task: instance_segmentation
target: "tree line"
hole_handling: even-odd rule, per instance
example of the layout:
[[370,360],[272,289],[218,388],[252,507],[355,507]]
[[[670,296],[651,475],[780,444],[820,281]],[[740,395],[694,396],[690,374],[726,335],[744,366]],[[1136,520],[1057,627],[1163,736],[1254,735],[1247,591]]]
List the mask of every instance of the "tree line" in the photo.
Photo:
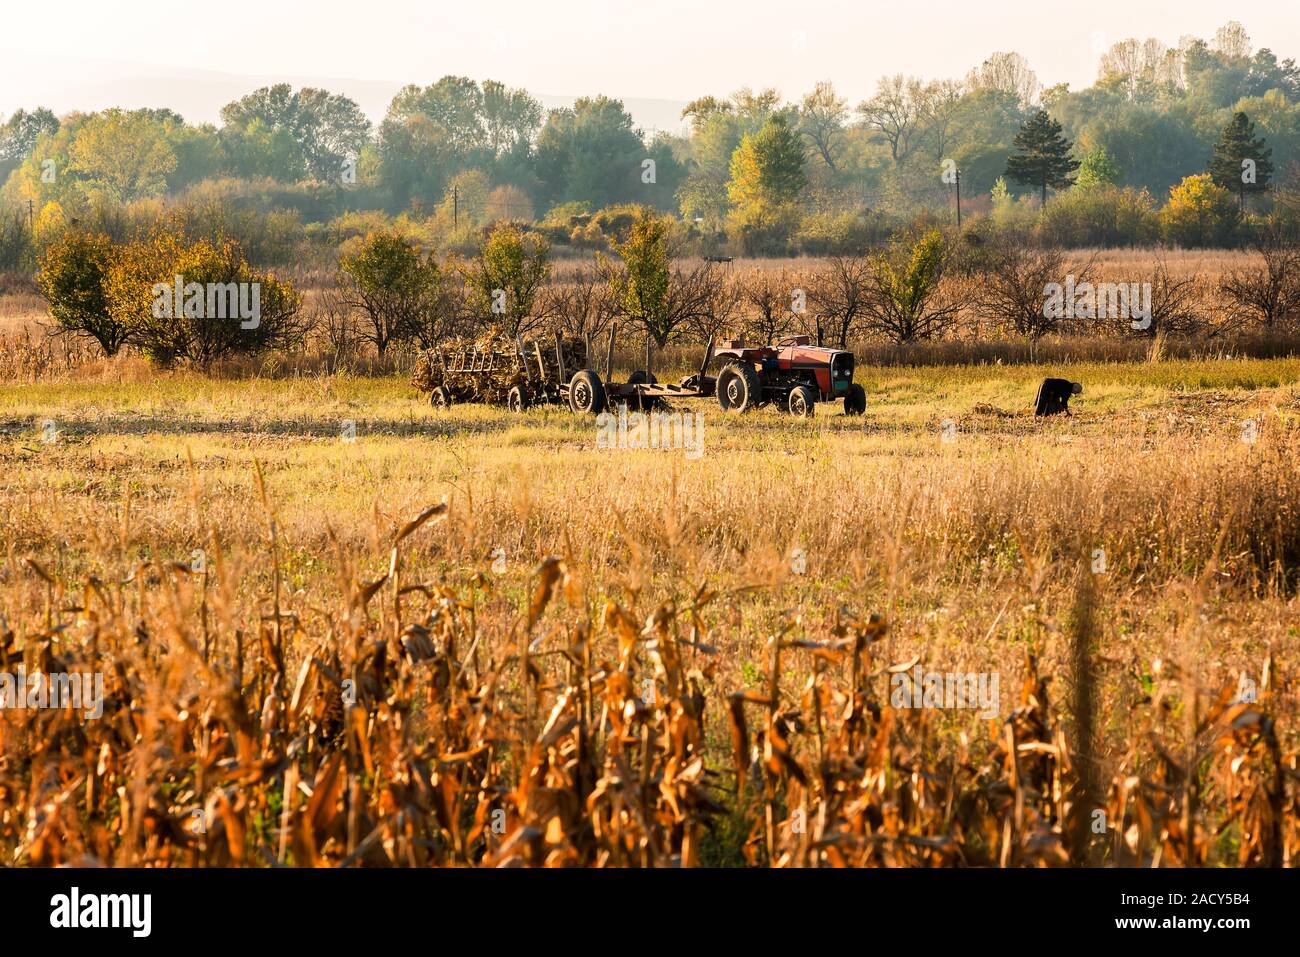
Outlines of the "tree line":
[[[308,310],[293,284],[252,266],[235,241],[190,240],[178,224],[158,226],[146,238],[122,243],[86,229],[71,230],[44,252],[37,283],[60,333],[94,340],[108,357],[132,347],[159,364],[185,362],[204,367],[233,355],[324,348],[337,362],[357,358],[366,347],[381,361],[393,350],[432,350],[458,340],[560,333],[590,340],[605,333],[614,321],[661,348],[675,342],[739,335],[764,344],[798,332],[844,347],[871,340],[902,345],[948,338],[1013,338],[1033,343],[1056,333],[1214,338],[1249,327],[1270,333],[1300,331],[1300,249],[1274,232],[1257,239],[1253,263],[1206,282],[1198,275],[1174,274],[1159,255],[1141,277],[1144,298],[1129,277],[1100,276],[1095,257],[1024,242],[1018,234],[985,222],[978,233],[931,226],[912,227],[864,255],[830,257],[808,267],[740,269],[678,255],[683,233],[672,217],[643,206],[607,254],[597,250],[587,261],[555,260],[545,238],[507,221],[493,227],[470,256],[422,248],[390,228],[373,231],[338,257],[331,277]],[[255,285],[256,316],[213,309],[213,293]],[[1126,311],[1100,306],[1093,292],[1119,278]]]
[[[1188,181],[1200,175],[1236,196],[1239,218],[1268,215],[1300,220],[1300,175],[1294,170],[1300,138],[1300,69],[1266,49],[1255,49],[1238,24],[1228,24],[1207,41],[1187,37],[1172,49],[1154,40],[1124,40],[1100,56],[1098,81],[1086,89],[1043,88],[1027,62],[1016,53],[995,53],[961,79],[880,78],[875,94],[853,106],[827,82],[790,102],[771,89],[699,97],[683,109],[683,133],[640,131],[620,101],[603,96],[580,97],[571,108],[547,110],[526,90],[454,76],[400,90],[377,126],[346,95],[282,84],[260,89],[224,106],[220,124],[191,124],[169,109],[113,110],[56,117],[48,109],[19,110],[0,127],[0,268],[21,268],[71,224],[88,222],[118,238],[144,233],[163,208],[182,211],[209,238],[234,234],[257,262],[293,261],[312,249],[327,253],[382,223],[437,245],[472,249],[482,228],[505,219],[529,224],[558,249],[611,249],[610,221],[627,220],[642,205],[672,214],[686,227],[696,251],[741,254],[840,254],[862,249],[921,217],[945,224],[956,216],[957,173],[967,217],[988,215],[1049,240],[1071,243],[1230,242],[1250,237],[1218,217],[1219,195]],[[1156,217],[1175,199],[1191,203],[1201,228],[1165,227]],[[1051,170],[1032,166],[1034,148],[1055,132],[1064,146]],[[1240,160],[1257,159],[1250,183],[1241,181]]]

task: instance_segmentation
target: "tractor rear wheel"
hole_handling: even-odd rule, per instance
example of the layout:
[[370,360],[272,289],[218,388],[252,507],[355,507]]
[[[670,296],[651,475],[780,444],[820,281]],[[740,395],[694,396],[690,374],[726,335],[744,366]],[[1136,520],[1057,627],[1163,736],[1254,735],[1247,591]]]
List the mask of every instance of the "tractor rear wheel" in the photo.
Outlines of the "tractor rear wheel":
[[514,386],[508,392],[506,405],[510,412],[521,412],[529,407],[530,403],[526,394],[520,386]]
[[753,367],[747,363],[733,362],[722,369],[717,381],[717,394],[721,408],[725,411],[734,412],[745,412],[756,407],[759,403],[761,395],[761,383]]
[[574,375],[569,384],[568,397],[571,410],[576,413],[597,415],[606,409],[606,392],[597,373],[591,370],[581,370]]
[[850,385],[848,392],[844,399],[844,411],[846,415],[855,416],[864,414],[866,409],[866,396],[865,389],[859,384],[855,383]]
[[806,418],[812,417],[815,413],[816,394],[810,387],[801,385],[791,389],[788,399],[788,409],[791,414],[797,417]]
[[438,408],[445,408],[452,405],[452,396],[446,386],[435,386],[431,393],[430,400],[431,405]]

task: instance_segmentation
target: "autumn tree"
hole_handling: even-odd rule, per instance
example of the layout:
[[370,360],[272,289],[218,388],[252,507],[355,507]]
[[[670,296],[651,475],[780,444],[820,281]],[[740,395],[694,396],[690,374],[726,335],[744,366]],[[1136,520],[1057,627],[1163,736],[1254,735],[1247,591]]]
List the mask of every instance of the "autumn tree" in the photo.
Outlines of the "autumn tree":
[[838,171],[836,157],[844,134],[843,125],[848,113],[847,101],[839,96],[829,81],[817,82],[813,91],[803,97],[799,111],[798,132],[808,140],[831,171]]
[[184,360],[204,367],[231,355],[256,353],[269,348],[287,348],[300,344],[305,327],[299,316],[301,297],[292,284],[251,266],[237,242],[202,239],[191,242],[174,230],[160,225],[148,238],[125,244],[111,260],[106,287],[110,316],[128,330],[129,339],[153,361],[166,364]]
[[117,249],[106,235],[71,231],[52,244],[41,259],[37,276],[38,287],[46,300],[50,314],[64,332],[95,339],[108,357],[114,356],[127,341],[129,330],[127,325],[117,321],[110,312],[107,288],[108,275]]
[[83,181],[88,188],[102,190],[119,202],[129,202],[145,197],[160,195],[166,188],[167,177],[176,166],[177,159],[161,125],[143,111],[128,112],[112,109],[89,118],[77,131],[70,148],[69,172]]
[[1167,240],[1182,246],[1198,246],[1223,245],[1228,243],[1240,219],[1240,212],[1228,190],[1215,184],[1210,173],[1186,177],[1178,186],[1171,189],[1168,201],[1160,213],[1161,226]]
[[758,133],[744,136],[731,159],[728,195],[734,210],[734,218],[749,247],[754,249],[770,243],[784,241],[797,218],[796,203],[807,185],[804,150],[797,134],[791,129],[784,116],[779,114],[771,116]]

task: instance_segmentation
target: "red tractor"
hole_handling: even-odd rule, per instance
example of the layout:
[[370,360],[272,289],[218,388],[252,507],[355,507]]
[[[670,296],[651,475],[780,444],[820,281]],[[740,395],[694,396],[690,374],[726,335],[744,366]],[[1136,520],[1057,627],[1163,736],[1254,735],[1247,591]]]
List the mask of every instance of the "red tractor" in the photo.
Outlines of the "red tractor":
[[862,415],[866,410],[865,388],[853,382],[854,358],[852,352],[811,345],[811,337],[800,335],[783,339],[773,346],[749,347],[740,339],[724,341],[711,357],[724,363],[713,387],[722,408],[727,411],[742,412],[769,403],[800,417],[813,416],[815,403],[843,399],[845,415]]
[[[816,403],[842,399],[845,415],[864,415],[867,398],[863,387],[853,382],[854,358],[852,352],[813,346],[808,335],[785,338],[773,346],[748,347],[742,340],[726,340],[716,352],[710,337],[697,373],[687,376],[678,384],[660,383],[650,371],[652,352],[647,342],[645,369],[634,371],[627,382],[612,382],[616,325],[611,323],[602,376],[591,367],[579,369],[569,380],[558,340],[556,370],[553,377],[536,346],[538,378],[546,381],[544,401],[567,401],[574,412],[597,415],[611,407],[625,405],[645,411],[677,399],[710,398],[716,396],[723,410],[740,413],[769,403],[800,417],[814,416]],[[529,404],[510,398],[511,408]],[[722,366],[716,376],[708,374],[708,369]],[[522,344],[517,351],[524,356]]]

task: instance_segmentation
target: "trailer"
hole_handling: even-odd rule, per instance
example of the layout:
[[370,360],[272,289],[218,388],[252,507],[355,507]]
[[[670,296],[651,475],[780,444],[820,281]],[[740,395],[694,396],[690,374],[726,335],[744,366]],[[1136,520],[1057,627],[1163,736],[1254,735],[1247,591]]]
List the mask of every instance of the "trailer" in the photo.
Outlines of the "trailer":
[[517,336],[511,341],[494,333],[479,340],[440,346],[421,355],[411,381],[417,388],[428,393],[431,404],[439,408],[470,402],[505,405],[516,412],[534,405],[567,402],[569,387],[568,370],[584,368],[588,351],[586,340],[564,337],[558,334],[547,344]]

